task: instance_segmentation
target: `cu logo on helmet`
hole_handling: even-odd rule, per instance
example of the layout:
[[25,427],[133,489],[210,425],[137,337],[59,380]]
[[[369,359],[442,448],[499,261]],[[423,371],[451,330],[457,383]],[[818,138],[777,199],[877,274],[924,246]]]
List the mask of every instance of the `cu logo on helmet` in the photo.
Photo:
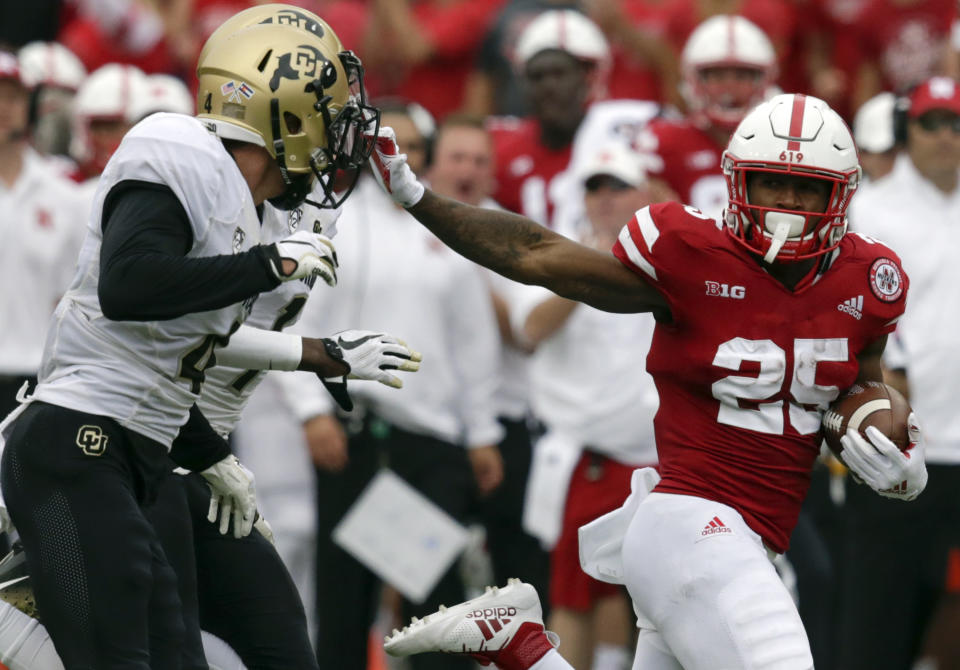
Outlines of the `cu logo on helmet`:
[[105,452],[108,440],[108,436],[104,434],[101,428],[95,425],[84,425],[79,428],[76,439],[76,443],[87,456],[101,456]]
[[[279,56],[277,66],[269,83],[271,91],[275,92],[279,87],[281,79],[298,80],[302,76],[310,80],[316,79],[318,71],[329,61],[320,50],[312,46],[303,44],[298,46],[296,51],[283,54]],[[333,81],[328,82],[324,81],[324,87],[332,85]],[[333,69],[334,81],[336,73]]]
[[[291,25],[309,32],[322,39],[325,33],[322,26],[304,13],[294,10],[282,10],[276,14],[276,23],[282,25]],[[272,23],[274,18],[268,18],[262,23]]]

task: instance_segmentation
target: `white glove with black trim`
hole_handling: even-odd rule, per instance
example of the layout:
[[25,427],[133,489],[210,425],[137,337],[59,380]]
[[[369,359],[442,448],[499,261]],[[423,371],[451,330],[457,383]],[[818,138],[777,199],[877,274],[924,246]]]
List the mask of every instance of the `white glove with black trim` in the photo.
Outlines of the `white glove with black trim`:
[[396,141],[394,130],[388,126],[381,126],[379,131],[374,150],[369,159],[376,179],[397,204],[405,208],[411,207],[421,200],[426,188],[421,184],[407,163],[407,155],[400,153]]
[[346,379],[373,380],[394,388],[402,388],[402,380],[388,371],[395,370],[414,372],[420,368],[421,354],[412,350],[402,341],[388,334],[361,330],[345,330],[322,340],[329,356],[348,365],[348,373],[342,377],[320,378],[342,409],[348,411],[352,410],[353,405],[346,391]]
[[[336,285],[337,281],[336,271],[338,267],[337,255],[333,243],[326,236],[307,230],[299,230],[273,245],[279,257],[271,259],[271,268],[279,280],[288,281],[314,276],[318,276],[331,287]],[[296,264],[294,269],[289,275],[283,272],[283,260],[292,260]]]
[[866,439],[857,431],[850,429],[840,439],[843,449],[841,453],[842,459],[849,469],[881,496],[908,501],[915,499],[925,488],[928,478],[925,462],[925,448],[920,427],[916,420],[915,415],[911,412],[908,418],[908,432],[910,443],[907,449],[903,451],[873,425],[865,429]]
[[233,520],[233,537],[240,538],[249,535],[257,518],[257,511],[254,475],[234,455],[230,455],[200,473],[207,481],[211,489],[211,500],[207,518],[212,523],[216,523],[219,516],[219,532],[226,535]]

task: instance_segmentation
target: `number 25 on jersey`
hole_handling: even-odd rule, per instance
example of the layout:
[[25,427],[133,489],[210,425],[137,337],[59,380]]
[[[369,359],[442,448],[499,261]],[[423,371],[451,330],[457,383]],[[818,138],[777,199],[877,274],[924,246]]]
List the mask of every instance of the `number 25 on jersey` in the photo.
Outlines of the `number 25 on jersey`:
[[[740,371],[743,362],[759,363],[759,372],[754,376],[732,374],[712,383],[712,394],[720,403],[717,421],[724,424],[770,434],[784,434],[783,399],[762,403],[785,389],[787,356],[785,351],[772,340],[753,340],[735,338],[722,343],[718,348],[713,361],[714,366]],[[795,339],[793,350],[793,373],[790,377],[790,402],[787,414],[791,425],[799,434],[813,434],[820,428],[821,416],[820,411],[839,395],[839,387],[832,385],[819,385],[815,383],[817,363],[825,361],[842,362],[848,360],[848,342],[846,338]],[[740,407],[740,400],[749,401],[754,407]]]

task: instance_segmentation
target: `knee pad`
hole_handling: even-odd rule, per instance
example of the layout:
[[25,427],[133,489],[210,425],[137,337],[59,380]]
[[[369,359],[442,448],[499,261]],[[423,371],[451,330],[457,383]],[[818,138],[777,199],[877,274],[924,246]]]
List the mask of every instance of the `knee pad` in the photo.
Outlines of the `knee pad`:
[[744,662],[744,668],[751,670],[813,670],[813,661],[806,633],[794,603],[786,589],[773,573],[760,578],[755,574],[748,574],[738,578],[723,588],[718,595],[717,603],[720,614]]

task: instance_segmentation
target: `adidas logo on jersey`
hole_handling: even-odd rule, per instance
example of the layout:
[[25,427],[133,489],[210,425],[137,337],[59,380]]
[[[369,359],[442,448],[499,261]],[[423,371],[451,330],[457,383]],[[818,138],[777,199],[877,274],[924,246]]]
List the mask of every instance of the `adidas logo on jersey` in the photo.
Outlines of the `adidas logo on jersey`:
[[490,640],[508,624],[517,613],[516,607],[498,607],[496,608],[486,608],[482,610],[475,610],[466,614],[466,618],[474,620],[485,640]]
[[837,306],[838,310],[849,314],[859,321],[862,317],[863,301],[863,295],[858,296],[847,300]]
[[723,533],[732,533],[732,530],[725,525],[716,515],[704,528],[700,535],[705,536]]

